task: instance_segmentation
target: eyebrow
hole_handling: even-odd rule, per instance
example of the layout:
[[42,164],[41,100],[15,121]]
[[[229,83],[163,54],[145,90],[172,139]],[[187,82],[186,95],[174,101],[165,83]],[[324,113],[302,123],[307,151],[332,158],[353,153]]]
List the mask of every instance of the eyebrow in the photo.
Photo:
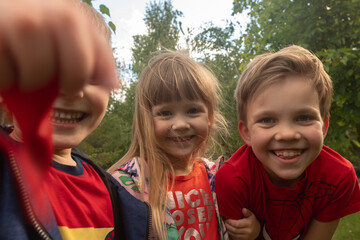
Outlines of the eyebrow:
[[275,114],[275,111],[267,110],[263,111],[262,111],[254,114],[254,118],[259,118],[263,116],[270,116]]
[[[310,113],[315,114],[318,110],[320,113],[320,109],[317,109],[313,107],[302,107],[304,108],[297,109],[293,111],[293,113],[298,114]],[[258,112],[253,115],[255,119],[256,118],[259,118],[263,116],[269,116],[276,115],[276,111],[268,110],[263,110],[265,111]],[[321,113],[320,114],[321,116]]]
[[321,116],[321,114],[320,109],[317,109],[313,107],[305,107],[303,108],[302,108],[297,111],[295,111],[299,114],[303,113],[307,113],[311,112],[309,113],[313,113],[315,114],[318,110]]

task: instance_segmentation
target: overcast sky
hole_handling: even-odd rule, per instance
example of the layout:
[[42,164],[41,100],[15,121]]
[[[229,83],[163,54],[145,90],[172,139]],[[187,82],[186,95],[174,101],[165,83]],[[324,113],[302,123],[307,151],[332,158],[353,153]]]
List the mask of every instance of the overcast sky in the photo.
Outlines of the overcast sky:
[[[121,60],[129,61],[131,54],[131,49],[133,43],[132,36],[145,33],[146,28],[143,20],[145,13],[146,3],[151,2],[148,0],[93,0],[93,5],[98,9],[99,4],[104,4],[110,9],[111,19],[115,24],[117,28],[116,33],[113,37],[113,46],[117,48],[117,57]],[[202,24],[211,21],[217,25],[221,25],[227,19],[231,18],[233,0],[173,0],[172,3],[174,8],[183,12],[184,16],[183,18],[179,19],[183,24],[183,30],[188,27],[192,28],[196,31]]]

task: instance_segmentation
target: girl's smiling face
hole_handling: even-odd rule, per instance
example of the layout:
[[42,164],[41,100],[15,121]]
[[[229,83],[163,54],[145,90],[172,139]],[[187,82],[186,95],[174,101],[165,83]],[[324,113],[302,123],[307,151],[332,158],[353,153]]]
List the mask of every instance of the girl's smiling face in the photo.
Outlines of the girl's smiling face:
[[188,161],[191,160],[192,155],[208,137],[210,125],[208,107],[201,101],[179,100],[160,104],[153,106],[152,111],[154,126],[154,131],[156,140],[159,147],[169,155],[178,160],[184,160]]
[[240,121],[239,126],[239,132],[246,143],[251,146],[256,156],[263,165],[270,178],[275,185],[283,187],[294,187],[296,183],[300,180],[306,168],[311,164],[321,151],[328,126],[328,118],[324,122],[321,116],[319,98],[317,93],[306,78],[299,76],[288,76],[283,80],[271,85],[265,89],[259,91],[256,95],[252,97],[247,106],[247,122]]

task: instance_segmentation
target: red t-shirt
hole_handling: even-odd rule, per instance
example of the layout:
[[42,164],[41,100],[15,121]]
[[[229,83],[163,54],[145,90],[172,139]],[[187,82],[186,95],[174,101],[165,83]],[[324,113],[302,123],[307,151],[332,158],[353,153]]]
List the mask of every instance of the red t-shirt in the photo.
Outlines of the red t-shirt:
[[174,186],[172,190],[168,192],[168,206],[173,217],[179,233],[180,239],[184,240],[191,239],[199,239],[218,240],[219,236],[217,230],[217,222],[215,209],[212,195],[210,190],[210,186],[205,166],[201,163],[195,162],[193,171],[189,175],[183,176],[176,176]]
[[61,234],[64,239],[112,239],[114,227],[114,220],[110,196],[105,185],[95,170],[85,162],[75,157],[77,166],[68,166],[53,162],[53,167],[50,168],[49,174],[46,182],[43,183],[56,218],[57,223]]
[[245,207],[250,209],[257,217],[262,225],[262,232],[259,239],[279,239],[283,240],[292,239],[302,239],[307,231],[311,220],[315,219],[322,222],[330,222],[356,212],[360,211],[360,187],[352,164],[330,148],[324,146],[320,154],[305,171],[305,176],[293,189],[277,187],[272,183],[260,161],[254,155],[251,148],[245,145],[238,150],[219,170],[216,175],[215,184],[220,215],[232,219],[238,219],[242,217],[241,209]]

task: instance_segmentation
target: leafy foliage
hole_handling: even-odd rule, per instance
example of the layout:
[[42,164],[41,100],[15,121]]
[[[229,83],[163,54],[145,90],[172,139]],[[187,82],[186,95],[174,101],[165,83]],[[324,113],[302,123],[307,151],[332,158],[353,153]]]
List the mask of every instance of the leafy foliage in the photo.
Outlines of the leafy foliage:
[[315,52],[325,49],[331,49],[359,47],[360,24],[358,11],[360,4],[360,0],[274,0],[234,0],[234,10],[233,14],[241,13],[246,10],[249,10],[250,23],[248,25],[246,33],[244,36],[245,44],[245,53],[249,53],[253,55],[259,54],[265,50],[276,50],[290,44],[295,44],[300,45]]
[[192,43],[193,50],[201,54],[200,60],[211,69],[220,82],[222,93],[223,103],[221,106],[221,112],[228,121],[228,125],[229,135],[219,139],[218,140],[222,148],[217,150],[215,154],[220,155],[224,154],[228,157],[232,155],[236,150],[243,143],[238,133],[237,126],[236,104],[233,95],[237,80],[240,74],[239,70],[241,61],[241,48],[240,40],[234,39],[235,25],[229,21],[226,27],[222,28],[210,24],[204,27],[202,31],[197,35],[195,37]]
[[136,35],[133,37],[134,41],[134,46],[132,49],[133,60],[133,65],[132,69],[135,74],[139,75],[140,73],[146,66],[153,53],[159,50],[166,49],[175,50],[179,39],[179,35],[182,30],[181,27],[181,22],[177,19],[183,16],[182,11],[174,10],[171,1],[157,2],[154,1],[147,4],[144,20],[147,28],[147,34],[141,35]]
[[329,73],[332,77],[335,91],[332,103],[331,114],[330,128],[325,142],[330,145],[341,154],[352,160],[360,166],[360,90],[360,50],[346,49],[332,49],[323,51],[320,56],[323,60],[326,69],[328,69]]

